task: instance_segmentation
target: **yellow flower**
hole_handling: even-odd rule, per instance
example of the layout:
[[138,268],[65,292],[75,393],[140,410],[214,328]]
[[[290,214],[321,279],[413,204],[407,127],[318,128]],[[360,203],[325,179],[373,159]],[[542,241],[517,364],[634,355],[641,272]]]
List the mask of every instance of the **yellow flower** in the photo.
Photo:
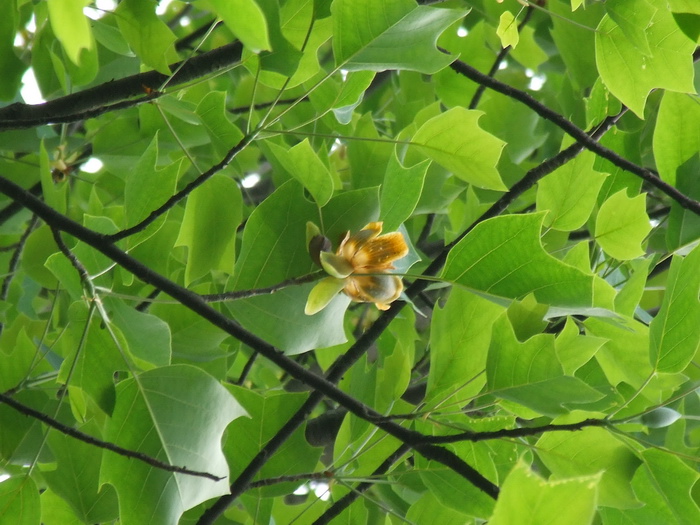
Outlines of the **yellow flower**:
[[320,263],[330,276],[322,280],[310,293],[305,312],[309,315],[316,313],[325,307],[340,290],[355,302],[372,302],[381,310],[387,310],[390,304],[399,297],[403,289],[401,278],[387,272],[395,268],[392,263],[408,254],[408,248],[401,232],[394,232],[380,235],[383,222],[372,222],[353,235],[348,232],[335,253],[323,251],[320,254]]

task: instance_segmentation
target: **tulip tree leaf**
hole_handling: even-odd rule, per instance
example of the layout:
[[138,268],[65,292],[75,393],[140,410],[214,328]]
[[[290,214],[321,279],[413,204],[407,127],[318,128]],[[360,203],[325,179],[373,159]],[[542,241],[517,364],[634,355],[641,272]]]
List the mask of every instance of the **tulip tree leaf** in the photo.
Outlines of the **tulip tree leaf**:
[[310,192],[319,206],[322,207],[326,205],[332,196],[334,188],[333,180],[327,166],[321,160],[311,146],[307,138],[290,149],[288,153],[288,157],[291,162],[288,168],[294,177],[302,183]]
[[494,323],[486,370],[489,391],[496,395],[536,410],[542,414],[552,416],[568,413],[566,406],[595,402],[604,396],[576,377],[564,376],[562,368],[556,354],[553,335],[547,334],[537,334],[521,344],[516,338],[511,325],[506,316],[502,316]]
[[660,311],[650,325],[650,338],[651,360],[660,372],[679,372],[685,369],[695,355],[700,345],[700,331],[696,329],[700,324],[700,301],[698,297],[700,293],[700,248],[696,248],[684,258],[674,255],[669,272],[666,293]]
[[0,76],[3,80],[0,84],[0,100],[6,101],[12,99],[21,84],[21,78],[27,66],[16,56],[14,48],[14,41],[16,33],[16,27],[18,15],[16,5],[11,2],[0,2]]
[[601,77],[610,91],[642,119],[647,96],[652,89],[659,88],[688,93],[694,92],[692,54],[696,45],[680,31],[671,14],[665,9],[658,9],[650,22],[646,35],[651,53],[650,57],[638,50],[625,34],[622,28],[607,15],[602,19],[595,33],[596,47],[596,60]]
[[157,168],[158,150],[158,134],[152,140],[140,158],[132,169],[126,173],[126,177],[124,193],[124,202],[126,225],[133,226],[147,217],[153,209],[157,208],[165,202],[175,191],[181,162],[176,162],[161,168]]
[[503,484],[489,524],[496,525],[508,525],[514,523],[534,525],[544,523],[553,525],[588,524],[593,522],[597,500],[597,486],[600,479],[599,475],[585,476],[549,481],[544,480],[521,461],[515,467],[510,473]]
[[48,11],[54,34],[61,43],[71,61],[77,65],[81,65],[81,49],[92,50],[95,45],[88,18],[83,13],[83,8],[90,2],[85,0],[48,0]]
[[617,259],[626,260],[635,258],[645,254],[640,245],[652,228],[646,213],[646,206],[645,193],[629,199],[625,190],[621,190],[605,201],[600,208],[596,220],[595,235],[596,241],[608,255]]
[[175,36],[165,23],[156,16],[153,4],[139,0],[125,0],[119,3],[115,12],[119,29],[133,50],[146,65],[164,74],[170,74],[169,59],[173,57],[173,43],[177,40]]
[[[556,432],[548,433],[540,438],[537,443],[537,453],[545,465],[551,472],[554,479],[558,480],[577,476],[602,474],[598,489],[598,504],[615,507],[630,507],[639,505],[630,483],[641,462],[635,454],[612,434],[601,428],[587,428],[577,432]],[[564,423],[569,421],[557,420],[558,423]]]
[[500,38],[502,47],[504,48],[508,47],[515,48],[519,41],[518,25],[513,15],[510,11],[506,11],[501,14],[497,30],[497,34]]
[[204,125],[218,155],[222,157],[243,138],[243,134],[228,118],[226,114],[226,96],[225,92],[217,91],[209,93],[201,100],[196,109],[196,112]]
[[391,155],[381,192],[381,218],[384,223],[384,230],[389,231],[396,230],[401,224],[411,216],[420,198],[429,162],[425,161],[408,168],[404,167],[395,155]]
[[499,190],[507,190],[496,168],[504,143],[479,127],[478,120],[483,113],[456,107],[429,120],[421,126],[410,142],[423,153],[450,171],[456,176],[478,187]]
[[479,392],[487,380],[481,372],[485,369],[493,324],[504,309],[487,300],[456,286],[452,291],[444,308],[437,308],[434,313],[431,326],[431,363],[425,400],[426,405],[444,400],[448,403],[457,403],[468,400]]
[[407,69],[429,74],[435,73],[452,62],[453,58],[438,51],[435,45],[438,36],[451,24],[466,14],[459,10],[447,10],[424,6],[416,6],[414,2],[407,0],[388,0],[379,3],[371,0],[336,0],[331,7],[334,24],[333,48],[337,64],[350,71],[366,69],[376,71],[383,71],[389,69]]
[[[108,485],[99,486],[101,451],[97,448],[51,429],[48,436],[47,442],[57,462],[57,470],[42,472],[51,489],[71,504],[73,511],[86,523],[99,523],[112,521],[118,518],[118,504],[117,495],[112,486]],[[89,428],[81,428],[82,432],[89,432]]]
[[647,56],[653,55],[652,54],[646,34],[657,10],[658,9],[646,0],[611,0],[605,4],[606,11],[611,18],[616,22],[624,34],[637,50]]
[[188,196],[185,213],[175,246],[188,246],[188,256],[185,274],[185,284],[188,285],[213,270],[217,270],[232,273],[235,260],[236,231],[242,219],[242,196],[237,184],[230,178],[217,173],[203,185],[197,188]]
[[[657,168],[662,179],[672,185],[676,185],[678,168],[700,151],[700,106],[695,98],[689,95],[666,91],[664,95],[660,106],[653,138],[654,156]],[[684,137],[682,141],[678,139]]]
[[538,302],[555,306],[595,306],[611,308],[614,290],[598,277],[561,262],[543,250],[540,239],[540,232],[544,214],[528,214],[504,216],[488,220],[478,225],[452,249],[448,257],[442,277],[473,289],[499,296],[517,298],[533,293]]
[[244,45],[248,47],[254,52],[271,49],[267,29],[267,23],[264,14],[254,0],[210,0],[217,14],[222,18],[224,22]]
[[[111,420],[107,426],[105,439],[125,448],[149,455],[167,463],[228,478],[228,467],[221,449],[221,437],[227,425],[233,420],[246,414],[244,410],[220,384],[200,369],[187,365],[175,365],[144,372],[136,379],[128,379],[117,385],[117,403]],[[168,524],[177,522],[184,511],[208,499],[228,493],[228,483],[226,479],[217,482],[209,479],[159,470],[147,464],[114,454],[103,456],[100,482],[112,484],[118,493],[121,520],[125,525],[143,523],[144,519],[153,524]],[[134,475],[143,481],[137,484],[133,483]]]
[[596,199],[607,174],[597,172],[593,169],[594,155],[584,153],[548,175],[538,183],[537,200],[536,198],[538,212],[546,210],[549,212],[545,218],[545,225],[558,230],[573,231],[583,226],[588,219],[596,203]]
[[23,476],[17,476],[4,480],[0,485],[0,515],[6,522],[18,525],[34,525],[40,522],[41,507],[39,501],[39,491],[33,479]]

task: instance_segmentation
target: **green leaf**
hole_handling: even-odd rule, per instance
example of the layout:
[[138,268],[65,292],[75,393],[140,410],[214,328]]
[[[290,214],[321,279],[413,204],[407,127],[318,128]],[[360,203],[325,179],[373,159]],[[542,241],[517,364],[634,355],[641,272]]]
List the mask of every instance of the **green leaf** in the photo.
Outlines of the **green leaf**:
[[662,179],[672,185],[677,185],[677,169],[700,151],[700,106],[695,98],[688,95],[669,92],[665,92],[660,106],[655,128],[653,142],[654,156],[657,168]]
[[[241,387],[229,386],[228,388],[247,412],[256,417],[239,418],[229,426],[224,450],[231,469],[231,477],[237,477],[255,456],[286,423],[290,415],[296,412],[308,397],[306,393],[277,392],[257,393]],[[315,467],[323,449],[311,447],[304,437],[304,430],[303,426],[295,431],[286,441],[268,460],[256,478],[260,479],[311,472]],[[261,491],[266,497],[290,493],[300,485],[297,483],[284,483],[267,487]]]
[[111,320],[121,332],[128,344],[129,354],[139,368],[145,370],[159,366],[166,366],[170,364],[171,358],[171,335],[169,326],[163,320],[156,316],[138,311],[129,307],[122,302],[108,298],[103,298]]
[[443,402],[451,405],[465,402],[480,392],[486,381],[484,373],[491,336],[491,328],[497,317],[502,314],[503,308],[477,295],[456,287],[452,291],[444,308],[437,308],[434,312],[431,325],[431,341],[430,364],[425,402],[429,406]]
[[[603,474],[598,487],[599,505],[621,508],[635,507],[639,504],[631,487],[631,481],[641,462],[628,448],[606,430],[598,428],[586,428],[576,432],[553,432],[543,435],[536,444],[538,456],[552,473],[550,480],[560,480],[578,476]],[[569,420],[557,420],[559,424]]]
[[429,162],[427,161],[417,164],[409,168],[404,167],[394,154],[390,158],[381,192],[381,199],[380,204],[381,210],[380,217],[384,223],[384,230],[389,231],[394,231],[411,216],[420,198]]
[[318,210],[316,206],[303,197],[303,188],[295,181],[289,181],[279,188],[256,208],[248,219],[243,235],[240,254],[236,263],[232,285],[235,290],[253,289],[273,285],[291,277],[295,277],[309,272],[313,267],[306,248],[305,234],[306,222],[311,221],[319,224]]
[[328,168],[321,160],[311,146],[307,138],[288,151],[288,157],[291,162],[288,168],[294,177],[302,183],[308,190],[314,198],[319,207],[325,206],[332,196],[334,188],[334,183]]
[[647,449],[642,452],[644,467],[639,470],[633,481],[633,486],[637,495],[650,507],[668,512],[669,518],[677,523],[689,525],[700,521],[700,511],[690,492],[700,476],[696,470],[686,465],[681,459],[661,450],[653,449]]
[[583,153],[545,177],[538,184],[536,203],[538,211],[548,211],[544,221],[545,226],[564,231],[573,231],[583,226],[588,219],[596,203],[596,199],[607,174],[598,172],[593,169],[594,155]]
[[553,481],[546,481],[530,469],[525,463],[520,461],[507,477],[503,485],[489,524],[496,525],[507,525],[515,523],[536,525],[544,523],[555,525],[568,525],[572,524],[583,525],[593,523],[597,500],[597,486],[600,479],[599,475],[575,477]]
[[0,517],[4,522],[16,525],[37,525],[40,521],[40,513],[39,492],[35,483],[32,478],[23,475],[9,478],[0,483]]
[[185,286],[215,270],[232,273],[235,261],[236,231],[242,219],[242,209],[243,205],[241,193],[237,185],[232,179],[217,173],[203,185],[197,188],[188,196],[185,212],[175,246],[188,246],[188,255],[185,276]]
[[496,167],[505,143],[480,128],[477,122],[483,112],[456,107],[429,120],[422,125],[411,140],[412,145],[463,180],[479,187],[497,190],[506,190]]
[[509,11],[504,11],[500,17],[498,26],[496,32],[501,41],[501,46],[504,48],[508,47],[515,48],[519,41],[519,36],[518,27],[514,15]]
[[26,67],[24,63],[20,60],[15,53],[14,44],[15,37],[17,30],[17,9],[16,2],[12,1],[0,2],[0,76],[3,80],[0,84],[0,100],[8,101],[14,98],[21,84],[21,79]]
[[539,334],[522,343],[517,340],[507,317],[503,316],[494,324],[486,368],[488,386],[490,391],[500,397],[513,401],[537,411],[544,415],[553,416],[568,413],[567,407],[598,401],[603,395],[575,377],[564,376],[562,367],[557,358],[554,345],[554,338],[549,334]]
[[611,92],[641,118],[644,118],[644,109],[648,93],[655,88],[662,88],[673,91],[694,93],[692,56],[695,46],[679,29],[670,13],[665,9],[658,9],[650,22],[646,35],[652,56],[647,56],[638,50],[621,29],[610,17],[605,16],[595,32],[596,46],[596,60],[601,77]]
[[351,170],[352,187],[357,189],[378,186],[384,182],[389,163],[394,153],[394,144],[381,140],[374,123],[372,115],[369,113],[362,116],[356,123],[354,136],[360,140],[350,141],[346,148]]
[[629,260],[640,256],[644,254],[641,244],[652,229],[649,219],[646,213],[646,194],[642,194],[632,198],[627,197],[627,191],[621,190],[605,201],[600,208],[596,219],[595,234],[596,241],[609,256],[621,260]]
[[480,223],[452,249],[448,256],[442,278],[489,294],[517,299],[533,292],[539,303],[559,306],[598,306],[611,309],[614,292],[610,286],[599,278],[563,263],[545,252],[539,238],[544,214],[524,214],[498,217]]
[[685,369],[695,355],[700,345],[700,333],[697,329],[700,324],[700,301],[698,297],[700,293],[700,248],[696,247],[684,258],[674,256],[670,267],[664,298],[659,312],[650,325],[650,343],[651,361],[659,372],[679,372]]
[[204,125],[211,140],[218,156],[222,157],[228,153],[231,149],[243,139],[243,133],[228,118],[226,112],[226,93],[222,91],[213,91],[204,96],[197,106],[196,112]]
[[154,10],[156,5],[139,0],[122,0],[115,11],[118,26],[123,35],[138,57],[142,60],[144,64],[164,74],[170,74],[169,59],[174,59],[173,47],[176,37],[164,22],[157,17]]
[[579,330],[575,322],[569,317],[566,321],[564,328],[556,339],[555,343],[555,347],[557,358],[562,365],[564,373],[573,376],[576,371],[590,360],[606,342],[606,340],[592,336],[579,335]]
[[158,150],[158,135],[156,134],[146,149],[131,170],[125,174],[124,202],[126,226],[132,226],[143,220],[154,210],[166,202],[175,192],[178,174],[182,163],[178,161],[159,169],[157,168]]
[[258,53],[262,50],[270,50],[271,46],[268,35],[266,19],[261,9],[254,0],[209,0],[218,15],[222,18],[224,22],[239,40],[254,53]]
[[[278,73],[287,77],[292,77],[298,69],[302,54],[297,47],[295,47],[283,33],[281,25],[281,12],[278,0],[256,0],[257,5],[265,16],[267,33],[271,47],[271,51],[264,51],[259,54],[260,62],[259,63],[263,70]],[[303,9],[296,9],[295,12],[303,14]]]
[[423,6],[417,6],[409,0],[389,0],[379,3],[369,0],[335,0],[331,7],[334,25],[333,49],[337,65],[350,71],[366,69],[376,71],[383,71],[389,69],[407,69],[430,74],[435,73],[452,62],[453,58],[438,51],[435,44],[439,35],[451,24],[466,14],[462,10],[439,9]]
[[83,13],[83,8],[89,4],[89,0],[47,0],[49,16],[54,33],[62,45],[71,61],[77,65],[81,65],[81,49],[92,50],[95,46],[88,18]]
[[596,353],[595,358],[604,371],[610,383],[614,386],[624,382],[635,388],[642,388],[653,370],[649,360],[649,337],[647,327],[641,323],[631,320],[612,322],[602,319],[590,318],[585,321],[586,333],[608,340]]
[[[51,489],[70,504],[74,513],[86,523],[99,523],[112,521],[118,518],[118,504],[117,495],[112,486],[107,485],[99,486],[100,464],[103,452],[98,448],[55,431],[50,430],[47,441],[57,464],[56,470],[42,472]],[[80,428],[89,434],[97,429],[93,428]]]
[[611,18],[616,22],[625,35],[638,51],[647,56],[651,56],[652,54],[646,34],[658,9],[646,0],[611,0],[605,4],[606,11]]
[[464,525],[466,518],[465,514],[446,506],[443,506],[437,498],[432,492],[425,492],[416,502],[412,504],[406,515],[406,520],[412,523],[439,523],[442,525]]
[[[228,478],[228,467],[221,449],[221,439],[226,426],[233,420],[245,414],[244,410],[223,387],[210,376],[193,366],[174,365],[141,373],[137,379],[128,379],[118,384],[116,408],[105,433],[105,439],[125,448],[149,455],[167,463]],[[114,486],[119,496],[120,518],[125,525],[142,523],[145,516],[151,524],[168,524],[177,522],[184,511],[208,499],[225,494],[228,490],[227,479],[217,482],[204,478],[162,471],[144,463],[112,454],[105,454],[102,461],[100,481]]]
[[[700,238],[700,217],[692,211],[684,208],[674,201],[671,205],[668,221],[666,238],[667,248],[672,251],[687,245],[691,245]],[[700,169],[700,154],[696,154],[677,170],[677,176],[675,185],[680,192],[693,199],[700,200],[700,179],[696,176]]]

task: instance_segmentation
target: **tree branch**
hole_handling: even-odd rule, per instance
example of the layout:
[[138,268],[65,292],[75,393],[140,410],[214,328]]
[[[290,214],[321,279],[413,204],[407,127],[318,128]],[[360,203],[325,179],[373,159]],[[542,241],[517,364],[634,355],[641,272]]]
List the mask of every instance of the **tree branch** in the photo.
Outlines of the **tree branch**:
[[[237,497],[242,494],[268,459],[292,434],[309,416],[324,397],[320,392],[314,391],[299,409],[259,452],[231,485],[231,493],[223,496],[201,516],[198,525],[211,525]],[[478,224],[502,213],[520,195],[534,185],[537,181],[580,153],[584,148],[581,144],[575,143],[539,166],[531,170],[452,243],[444,248],[424,272],[425,275],[435,275],[443,266],[451,248],[464,237]],[[353,364],[372,346],[405,304],[398,301],[393,303],[349,349],[332,364],[326,376],[329,382],[336,383]],[[618,119],[622,114],[607,119],[591,133],[595,140],[603,135]],[[428,284],[427,280],[416,280],[405,292],[412,299],[425,290]]]
[[[185,83],[236,64],[240,59],[242,46],[239,42],[235,42],[171,65],[171,70],[176,71],[172,76],[153,71],[138,74],[104,83],[94,87],[40,104],[32,105],[21,103],[14,103],[0,109],[0,130],[22,129],[54,123],[68,123],[99,115],[117,109],[148,101],[162,94],[155,92],[149,96],[144,96],[144,88],[156,88],[168,80],[168,85],[176,85]],[[139,97],[138,99],[125,101],[133,97]]]
[[653,171],[635,164],[597,142],[584,131],[562,116],[541,103],[526,93],[494,79],[482,73],[460,60],[456,60],[449,66],[455,71],[474,81],[502,94],[519,101],[529,107],[542,117],[559,127],[587,149],[608,160],[616,166],[636,175],[655,187],[674,200],[681,206],[700,215],[700,202],[690,198],[669,184],[665,182]]
[[360,418],[376,423],[379,428],[415,449],[426,458],[440,462],[455,471],[488,495],[494,498],[498,495],[498,488],[455,454],[441,447],[421,442],[424,435],[391,422],[381,421],[383,416],[336,387],[334,383],[311,372],[285,355],[273,346],[239,326],[236,322],[214,309],[197,294],[180,286],[144,265],[118,248],[102,235],[79,224],[46,205],[9,180],[0,177],[0,191],[21,203],[39,216],[52,227],[63,231],[88,244],[102,253],[143,281],[157,287],[206,320],[255,350],[289,374],[316,390],[320,400],[324,395],[346,408]]
[[210,479],[214,481],[220,481],[226,479],[206,472],[195,471],[182,467],[170,465],[162,462],[152,457],[142,453],[120,447],[110,442],[100,440],[73,428],[67,426],[43,413],[23,404],[4,394],[0,393],[0,403],[4,403],[19,412],[40,421],[62,433],[88,444],[104,449],[109,450],[121,456],[139,460],[155,468],[169,472],[180,473]]
[[511,429],[503,429],[495,431],[485,431],[481,432],[467,431],[457,434],[442,436],[426,436],[426,443],[441,444],[453,443],[463,441],[478,442],[496,439],[525,437],[541,435],[546,432],[563,431],[577,431],[587,427],[606,427],[610,424],[607,420],[601,419],[587,419],[578,423],[566,424],[552,424],[535,427],[526,427]]

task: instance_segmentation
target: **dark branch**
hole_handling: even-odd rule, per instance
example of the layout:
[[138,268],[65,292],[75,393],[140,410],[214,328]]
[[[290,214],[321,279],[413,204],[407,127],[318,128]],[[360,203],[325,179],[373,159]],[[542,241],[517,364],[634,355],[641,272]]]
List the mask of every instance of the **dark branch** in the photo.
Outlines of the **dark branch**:
[[121,456],[139,460],[155,468],[170,472],[179,473],[206,478],[215,481],[220,481],[226,479],[206,472],[193,471],[184,467],[173,466],[162,462],[152,457],[142,453],[122,448],[110,442],[103,441],[70,427],[34,409],[23,404],[4,394],[0,393],[0,403],[4,403],[19,412],[40,421],[62,433],[86,443],[104,449],[109,450]]
[[457,434],[442,436],[426,436],[426,442],[434,444],[442,444],[453,443],[462,441],[477,442],[497,439],[527,437],[540,435],[546,432],[563,431],[577,431],[587,427],[604,427],[609,425],[609,422],[603,419],[587,419],[578,423],[568,424],[552,424],[535,427],[526,427],[511,429],[503,429],[495,431],[487,431],[481,432],[467,431]]
[[[151,71],[104,83],[94,87],[40,104],[34,105],[15,103],[0,109],[0,130],[21,129],[54,123],[62,123],[73,122],[125,107],[116,103],[132,105],[151,100],[160,93],[144,97],[145,88],[156,89],[166,81],[171,86],[185,83],[231,66],[240,61],[242,47],[238,41],[169,66],[177,73],[170,76],[155,71]],[[134,101],[125,101],[134,97],[140,97]]]
[[386,432],[412,447],[425,457],[446,465],[493,498],[498,495],[498,488],[451,451],[429,444],[421,443],[424,435],[391,422],[381,421],[383,416],[336,387],[334,383],[308,370],[265,341],[239,326],[236,322],[214,309],[199,296],[152,270],[118,248],[102,235],[79,224],[49,207],[9,180],[0,177],[0,191],[21,203],[35,213],[53,228],[59,229],[95,248],[141,280],[158,288],[206,320],[255,350],[289,374],[314,389],[320,399],[325,396],[337,402],[359,417],[371,422],[378,421],[377,426]]
[[526,93],[494,79],[480,72],[462,61],[457,60],[449,66],[457,72],[472,80],[498,92],[521,102],[532,109],[539,115],[559,127],[587,149],[608,160],[616,166],[638,176],[667,195],[684,208],[689,209],[700,216],[700,202],[690,198],[669,184],[660,179],[658,175],[653,171],[635,164],[609,149],[601,145],[584,131],[562,116],[541,103]]

